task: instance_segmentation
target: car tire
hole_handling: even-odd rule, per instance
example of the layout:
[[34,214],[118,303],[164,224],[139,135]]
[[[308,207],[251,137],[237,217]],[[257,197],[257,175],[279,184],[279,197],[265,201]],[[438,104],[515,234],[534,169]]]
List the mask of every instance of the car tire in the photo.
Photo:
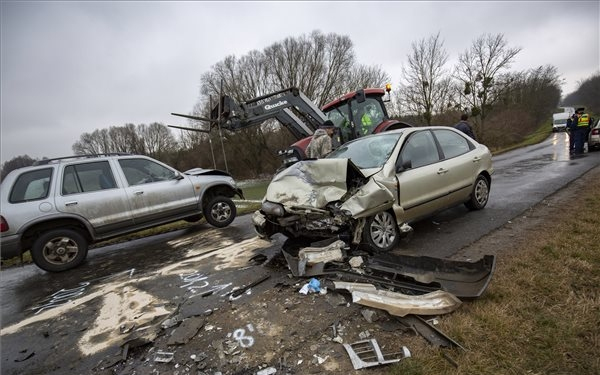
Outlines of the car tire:
[[479,175],[475,181],[475,183],[469,199],[464,205],[470,210],[480,210],[484,208],[488,202],[490,189],[490,184],[488,179],[482,175]]
[[214,227],[221,228],[228,226],[235,218],[237,213],[235,204],[233,202],[230,198],[222,196],[218,196],[211,199],[203,209],[203,211],[206,221]]
[[31,254],[33,262],[40,268],[50,272],[62,272],[77,267],[84,261],[87,256],[88,248],[88,242],[80,232],[70,229],[55,229],[44,233],[36,239],[31,248]]
[[367,218],[363,231],[363,239],[374,253],[379,253],[388,252],[394,249],[397,245],[400,239],[400,234],[394,215],[389,211],[383,211],[371,217]]

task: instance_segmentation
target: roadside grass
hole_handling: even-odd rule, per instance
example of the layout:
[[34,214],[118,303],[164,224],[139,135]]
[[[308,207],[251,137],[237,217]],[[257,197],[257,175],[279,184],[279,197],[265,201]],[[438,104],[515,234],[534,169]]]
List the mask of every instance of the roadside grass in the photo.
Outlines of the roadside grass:
[[[414,356],[389,369],[390,374],[416,375],[437,374],[600,374],[600,230],[600,198],[595,187],[585,191],[565,209],[565,213],[542,230],[529,234],[523,248],[513,248],[510,243],[506,243],[506,252],[499,253],[496,270],[489,287],[481,298],[464,304],[455,312],[440,319],[440,330],[462,345],[467,350],[434,348],[419,337],[412,337],[409,346]],[[450,356],[459,366],[455,368],[442,354]]]
[[534,132],[525,137],[523,141],[517,144],[512,145],[508,147],[502,148],[490,148],[490,151],[495,155],[510,151],[516,149],[540,143],[549,137],[552,132],[552,127],[547,124],[543,124]]

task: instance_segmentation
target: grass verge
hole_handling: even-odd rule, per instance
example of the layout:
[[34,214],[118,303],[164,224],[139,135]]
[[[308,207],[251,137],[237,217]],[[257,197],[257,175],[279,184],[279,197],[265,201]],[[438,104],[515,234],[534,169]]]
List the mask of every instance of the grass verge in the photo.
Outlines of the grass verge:
[[[542,229],[528,233],[524,246],[516,249],[509,243],[505,243],[505,251],[498,253],[497,267],[490,286],[481,298],[463,304],[458,311],[441,319],[440,329],[467,349],[435,349],[417,336],[410,339],[413,357],[390,369],[389,374],[417,375],[435,374],[600,374],[600,230],[600,199],[596,186],[582,191],[575,201],[571,201],[560,218],[548,219]],[[441,354],[449,355],[459,366],[454,368]]]

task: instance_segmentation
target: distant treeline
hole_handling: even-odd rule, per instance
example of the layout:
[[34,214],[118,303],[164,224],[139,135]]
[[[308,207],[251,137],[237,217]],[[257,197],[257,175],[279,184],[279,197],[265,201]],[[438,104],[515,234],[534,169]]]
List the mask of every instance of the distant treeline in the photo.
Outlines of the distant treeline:
[[[189,114],[209,118],[210,105],[222,92],[241,102],[289,87],[297,87],[320,106],[348,92],[367,87],[381,87],[390,82],[395,84],[387,110],[392,117],[416,125],[451,125],[457,122],[462,113],[467,113],[479,140],[493,150],[516,144],[545,124],[550,129],[551,115],[559,105],[584,106],[591,114],[600,114],[600,72],[579,83],[578,89],[561,100],[561,79],[556,68],[550,65],[535,67],[525,71],[511,71],[510,67],[522,48],[509,46],[503,35],[484,34],[477,38],[459,55],[455,66],[448,66],[449,55],[439,33],[413,43],[397,83],[379,66],[362,65],[356,59],[353,43],[348,36],[315,31],[307,35],[287,38],[260,51],[254,50],[243,56],[227,56],[201,75],[199,100]],[[120,152],[149,155],[181,170],[196,167],[226,169],[238,179],[262,177],[272,174],[281,163],[276,151],[287,148],[295,140],[289,131],[276,123],[267,122],[262,125],[231,132],[214,128],[208,133],[171,129],[160,123],[114,126],[82,134],[72,147],[73,154],[90,154]],[[32,164],[35,160],[26,154],[4,162],[1,171],[2,178],[13,169]],[[208,125],[191,120],[186,126],[208,130]]]

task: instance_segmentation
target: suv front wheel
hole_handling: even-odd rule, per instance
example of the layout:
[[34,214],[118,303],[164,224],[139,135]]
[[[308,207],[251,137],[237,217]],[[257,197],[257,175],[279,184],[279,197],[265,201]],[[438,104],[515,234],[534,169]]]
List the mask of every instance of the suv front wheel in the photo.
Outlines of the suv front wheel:
[[79,232],[69,229],[56,229],[43,233],[40,237],[35,240],[31,249],[31,255],[34,262],[38,267],[50,272],[61,272],[78,266],[84,261],[87,255],[88,247],[88,241]]
[[227,226],[236,218],[236,206],[230,198],[222,196],[218,196],[211,199],[207,205],[203,208],[203,213],[207,222],[212,225],[218,228],[222,228]]

